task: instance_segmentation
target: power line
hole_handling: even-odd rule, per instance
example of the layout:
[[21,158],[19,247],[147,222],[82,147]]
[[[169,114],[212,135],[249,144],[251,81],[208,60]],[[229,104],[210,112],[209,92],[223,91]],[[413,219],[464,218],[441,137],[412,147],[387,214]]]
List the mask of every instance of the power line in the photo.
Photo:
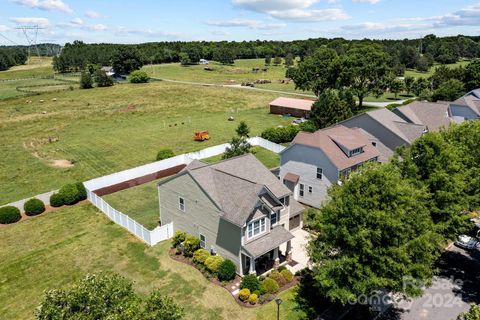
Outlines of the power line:
[[[38,25],[33,25],[29,26],[25,25],[24,26],[20,26],[15,29],[17,29],[22,30],[27,41],[29,45],[28,52],[29,58],[30,56],[30,46],[34,47],[37,53],[37,56],[40,56],[40,53],[37,44],[38,31],[41,29],[46,29],[45,27],[41,27]],[[31,36],[28,31],[33,31],[33,35]]]
[[0,36],[7,40],[8,41],[16,45],[21,45],[8,38],[2,34],[0,32]]

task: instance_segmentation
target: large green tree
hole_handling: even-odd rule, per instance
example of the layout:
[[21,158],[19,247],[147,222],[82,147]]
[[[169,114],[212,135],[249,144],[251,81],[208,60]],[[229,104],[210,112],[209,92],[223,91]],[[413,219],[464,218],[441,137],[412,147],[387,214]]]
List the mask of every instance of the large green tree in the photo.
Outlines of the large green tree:
[[309,114],[309,120],[314,123],[317,129],[324,128],[337,123],[352,116],[352,110],[355,106],[355,101],[349,100],[347,99],[348,93],[338,93],[338,91],[333,89],[327,89],[322,92],[317,101],[313,105],[310,113]]
[[118,275],[114,274],[101,273],[97,275],[88,275],[67,289],[59,289],[49,290],[45,292],[43,300],[37,311],[36,316],[37,320],[66,319],[88,319],[105,320],[109,319],[122,320],[142,320],[149,319],[173,320],[182,319],[184,315],[183,309],[177,305],[170,298],[160,295],[156,290],[152,293],[146,303],[134,292],[132,282]]
[[311,259],[316,266],[314,273],[315,284],[320,293],[331,300],[343,303],[354,301],[361,295],[368,295],[376,290],[381,289],[413,296],[420,293],[420,288],[413,284],[405,285],[405,279],[412,278],[429,283],[433,275],[433,264],[438,255],[438,245],[439,237],[433,231],[431,218],[424,204],[428,196],[424,189],[416,187],[403,178],[395,168],[388,164],[376,164],[372,163],[355,172],[339,186],[335,186],[329,189],[330,200],[307,222],[317,235],[309,244],[308,250]]
[[115,53],[112,58],[112,66],[116,73],[124,75],[130,74],[133,70],[139,70],[143,65],[139,52],[135,49],[128,47],[120,47]]
[[465,94],[466,90],[463,82],[459,80],[455,79],[451,79],[441,84],[433,93],[432,98],[433,101],[443,100],[441,101],[453,101],[459,98]]
[[465,80],[464,78],[465,86],[466,90],[468,91],[480,88],[480,59],[477,59],[467,65],[465,69]]
[[252,147],[250,143],[248,142],[247,138],[250,130],[245,122],[242,120],[236,129],[237,136],[233,137],[229,145],[225,150],[222,156],[222,159],[226,159],[242,155],[250,152]]

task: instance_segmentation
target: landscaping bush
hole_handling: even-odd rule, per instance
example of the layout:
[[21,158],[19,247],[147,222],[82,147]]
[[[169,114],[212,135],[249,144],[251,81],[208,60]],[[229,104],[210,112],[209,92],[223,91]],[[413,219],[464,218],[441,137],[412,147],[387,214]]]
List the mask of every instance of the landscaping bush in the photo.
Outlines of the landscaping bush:
[[224,260],[221,256],[216,255],[218,256],[212,256],[208,257],[205,261],[205,265],[209,271],[210,271],[213,273],[217,273],[221,264],[225,261]]
[[282,265],[284,266],[279,266],[277,269],[278,272],[282,272],[284,270],[288,270],[286,266]]
[[223,281],[227,281],[231,280],[235,278],[236,270],[236,266],[231,260],[227,259],[222,262],[218,269],[218,276],[219,280]]
[[208,250],[202,248],[197,250],[196,250],[193,255],[193,261],[197,263],[205,264],[206,259],[210,257],[211,256]]
[[283,270],[280,273],[288,284],[290,282],[293,280],[293,276],[292,272],[287,269]]
[[40,200],[35,198],[33,198],[24,203],[24,210],[27,216],[34,216],[42,213],[45,211],[45,207],[44,203]]
[[246,288],[250,290],[250,292],[253,292],[260,289],[260,283],[256,276],[254,275],[245,275],[242,279],[241,283],[240,284],[240,288],[242,289]]
[[262,132],[261,137],[275,143],[282,143],[291,142],[297,134],[302,129],[298,126],[289,125],[284,127],[270,128],[267,129]]
[[87,192],[83,183],[81,182],[77,182],[75,185],[77,189],[77,197],[76,195],[77,201],[82,201],[87,199]]
[[250,290],[248,288],[244,288],[239,291],[239,299],[242,301],[247,301],[249,298],[250,294]]
[[173,157],[175,156],[175,153],[170,149],[162,149],[157,153],[156,160],[158,161]]
[[177,247],[183,242],[185,241],[187,233],[179,230],[177,230],[174,234],[171,241],[172,241],[172,247],[176,248]]
[[283,277],[281,273],[276,270],[275,270],[271,272],[271,273],[268,277],[276,281],[279,286],[283,286],[286,282],[286,281]]
[[260,296],[258,301],[259,301],[260,304],[262,304],[272,301],[275,297],[275,295],[268,293],[265,294]]
[[265,289],[267,293],[272,293],[270,294],[276,293],[279,289],[279,284],[274,279],[269,277],[270,278],[266,278],[262,283],[262,285]]
[[5,207],[1,207],[0,210],[0,224],[9,224],[14,223],[20,220],[21,219],[21,215],[20,211],[17,207],[11,206],[7,206]]
[[137,70],[135,71],[134,71],[129,75],[130,83],[147,83],[150,79],[150,78],[146,72],[138,70]]
[[315,132],[317,129],[315,125],[312,121],[308,120],[308,121],[302,123],[298,125],[299,129],[302,131],[311,132]]
[[72,205],[78,202],[78,190],[76,185],[74,184],[68,184],[63,186],[62,186],[59,192],[63,200],[63,203],[67,205]]
[[200,239],[192,235],[187,235],[184,242],[184,255],[187,257],[192,257],[194,252],[200,248]]
[[254,293],[250,295],[248,299],[248,301],[251,305],[255,305],[257,302],[258,298],[257,294]]
[[259,296],[263,295],[267,293],[267,290],[265,288],[263,284],[263,281],[265,278],[260,282],[260,283],[258,291],[257,289],[258,293],[257,295]]
[[58,193],[53,193],[55,194],[52,194],[49,201],[51,206],[54,207],[60,207],[64,205],[63,199],[62,195]]

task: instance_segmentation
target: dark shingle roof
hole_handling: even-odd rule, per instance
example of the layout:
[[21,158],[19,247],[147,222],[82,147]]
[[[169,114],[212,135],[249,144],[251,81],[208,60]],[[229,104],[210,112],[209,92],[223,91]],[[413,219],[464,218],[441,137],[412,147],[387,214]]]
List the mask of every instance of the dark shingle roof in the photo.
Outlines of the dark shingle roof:
[[245,245],[244,248],[248,253],[250,255],[256,258],[276,248],[280,245],[294,238],[292,234],[282,226],[276,226],[268,233],[260,237]]

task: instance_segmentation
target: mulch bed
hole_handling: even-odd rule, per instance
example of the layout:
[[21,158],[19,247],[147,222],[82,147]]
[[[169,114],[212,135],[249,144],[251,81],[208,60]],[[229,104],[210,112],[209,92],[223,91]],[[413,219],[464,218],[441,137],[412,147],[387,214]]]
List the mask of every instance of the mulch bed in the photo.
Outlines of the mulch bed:
[[[0,228],[3,228],[28,220],[41,216],[43,216],[48,213],[57,211],[62,208],[71,207],[66,205],[59,207],[53,207],[49,205],[45,205],[45,211],[39,215],[31,216],[26,215],[25,212],[21,212],[21,219],[18,221],[14,223],[8,224],[0,224]],[[71,206],[73,206],[85,203],[89,201],[87,200],[83,200]]]
[[[231,286],[236,283],[240,283],[242,278],[238,275],[235,276],[235,279],[227,283],[222,282],[216,278],[205,275],[196,265],[191,259],[184,256],[180,254],[176,254],[176,248],[169,248],[169,255],[171,259],[191,266],[204,275],[210,282],[219,286],[223,288],[228,291],[238,304],[243,307],[250,308],[255,308],[263,305],[259,303],[252,305],[250,303],[241,301],[238,295],[233,295],[233,290],[231,290]],[[287,283],[279,288],[278,292],[274,295],[275,297],[280,293],[292,287],[297,285],[300,281],[300,277],[295,276],[291,282]]]

